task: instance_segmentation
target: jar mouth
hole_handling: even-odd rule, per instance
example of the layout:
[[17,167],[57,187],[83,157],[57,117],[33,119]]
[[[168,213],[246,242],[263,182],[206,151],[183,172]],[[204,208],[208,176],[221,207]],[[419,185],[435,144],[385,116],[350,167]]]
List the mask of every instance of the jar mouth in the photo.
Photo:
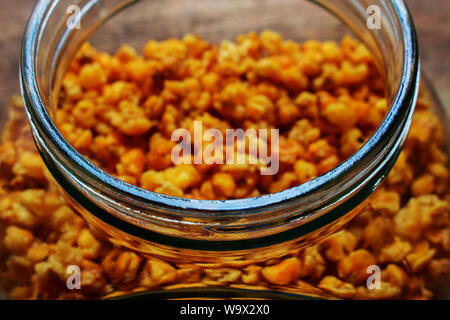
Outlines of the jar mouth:
[[[348,194],[367,185],[368,181],[375,178],[379,182],[369,185],[372,189],[377,187],[384,177],[385,173],[377,170],[381,167],[392,166],[399,149],[403,144],[407,134],[401,128],[408,128],[416,98],[419,81],[419,61],[416,35],[411,17],[403,0],[390,1],[394,15],[391,19],[396,19],[401,26],[399,38],[403,49],[401,78],[387,115],[377,130],[361,148],[334,169],[310,181],[280,192],[250,198],[226,200],[202,200],[181,198],[160,194],[131,185],[107,173],[89,161],[70,145],[55,126],[45,106],[48,99],[42,95],[37,73],[38,53],[43,31],[47,24],[47,20],[57,3],[49,0],[41,0],[36,5],[28,22],[24,36],[20,63],[21,89],[31,127],[40,152],[60,164],[62,170],[73,175],[81,183],[87,184],[101,194],[107,196],[124,197],[134,204],[142,204],[149,208],[168,210],[175,216],[181,216],[217,219],[224,217],[256,216],[269,208],[273,209],[297,206],[301,204],[310,205],[314,200],[329,204],[337,197],[334,191],[339,190]],[[319,0],[314,2],[333,12],[325,1]],[[289,216],[299,212],[298,208],[296,212],[281,210],[279,214]],[[136,1],[122,1],[122,8]]]
[[191,288],[168,289],[158,290],[154,290],[137,292],[114,297],[106,297],[107,300],[134,300],[138,299],[153,300],[182,299],[244,299],[242,300],[250,299],[295,300],[320,300],[325,298],[319,296],[309,295],[308,296],[296,293],[285,293],[267,290],[258,290],[238,288],[216,287],[193,287]]

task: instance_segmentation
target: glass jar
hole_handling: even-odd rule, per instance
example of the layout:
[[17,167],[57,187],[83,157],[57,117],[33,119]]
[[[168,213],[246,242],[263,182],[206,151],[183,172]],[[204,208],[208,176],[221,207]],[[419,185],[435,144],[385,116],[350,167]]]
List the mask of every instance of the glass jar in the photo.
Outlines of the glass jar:
[[[223,7],[215,1],[127,1],[121,0],[99,1],[78,1],[77,7],[67,10],[74,2],[42,0],[36,4],[26,29],[21,57],[21,89],[34,140],[43,159],[58,184],[65,192],[71,202],[92,227],[106,234],[112,242],[167,261],[241,266],[279,257],[296,252],[338,230],[364,207],[369,198],[380,185],[396,161],[408,134],[418,93],[420,74],[416,35],[410,15],[403,1],[367,1],[318,0],[314,1],[236,1]],[[151,38],[162,39],[195,31],[211,41],[233,38],[238,33],[269,28],[297,41],[303,38],[334,39],[346,32],[337,20],[349,27],[369,48],[386,80],[386,96],[391,109],[376,132],[359,150],[336,168],[313,180],[281,192],[247,199],[221,201],[184,199],[151,192],[128,184],[110,175],[94,165],[74,149],[59,132],[52,120],[63,76],[81,44],[90,37],[95,46],[107,50],[126,42],[138,47]],[[381,28],[368,28],[371,13],[367,10],[370,5],[376,5],[381,11]],[[79,28],[69,23],[75,17],[80,18]],[[313,22],[319,29],[305,28]]]

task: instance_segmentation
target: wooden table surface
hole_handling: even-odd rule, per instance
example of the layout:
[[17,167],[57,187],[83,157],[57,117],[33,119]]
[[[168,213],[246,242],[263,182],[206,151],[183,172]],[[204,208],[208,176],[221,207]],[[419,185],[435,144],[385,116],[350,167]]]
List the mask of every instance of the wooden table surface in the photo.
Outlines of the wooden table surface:
[[[423,69],[429,77],[450,116],[450,0],[406,0],[411,10],[419,37],[422,62]],[[35,1],[31,0],[0,0],[0,107],[4,107],[12,94],[17,93],[19,89],[18,78],[18,61],[22,34],[28,17]]]

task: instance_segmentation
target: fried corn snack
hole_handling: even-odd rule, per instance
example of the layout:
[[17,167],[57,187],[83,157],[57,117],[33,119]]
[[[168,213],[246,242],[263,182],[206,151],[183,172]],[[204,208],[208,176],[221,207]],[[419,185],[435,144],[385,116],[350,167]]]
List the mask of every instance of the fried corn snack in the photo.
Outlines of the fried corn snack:
[[[64,79],[55,121],[61,132],[76,149],[102,169],[127,182],[152,191],[180,197],[200,199],[236,199],[278,192],[308,181],[332,169],[360,148],[382,121],[389,107],[384,95],[384,83],[366,46],[347,36],[340,43],[311,41],[299,44],[271,31],[264,31],[259,35],[253,32],[238,36],[235,42],[225,41],[216,46],[190,33],[182,38],[147,42],[142,56],[125,44],[113,55],[97,51],[87,43],[83,46],[72,63]],[[114,245],[92,230],[61,195],[34,147],[19,98],[14,98],[0,147],[0,285],[11,299],[80,299],[97,298],[146,289],[209,286],[226,286],[240,288],[261,288],[351,299],[427,299],[439,296],[450,271],[450,230],[447,156],[443,148],[445,140],[442,124],[432,112],[426,94],[420,94],[407,144],[383,185],[372,197],[362,212],[343,229],[321,242],[292,255],[242,267],[173,263],[146,256]],[[272,176],[260,175],[260,167],[250,164],[174,164],[170,154],[176,143],[170,138],[175,129],[193,130],[194,121],[201,121],[204,128],[214,128],[223,132],[230,128],[279,128],[279,172]],[[79,264],[82,274],[81,290],[69,290],[66,285],[66,267]],[[381,287],[375,290],[367,288],[367,268],[372,265],[381,267]]]

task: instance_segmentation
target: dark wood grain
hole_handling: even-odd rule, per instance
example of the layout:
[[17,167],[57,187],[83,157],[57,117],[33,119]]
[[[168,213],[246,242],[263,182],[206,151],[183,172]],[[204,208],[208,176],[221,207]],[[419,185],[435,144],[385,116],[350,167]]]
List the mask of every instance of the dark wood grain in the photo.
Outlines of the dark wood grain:
[[[414,18],[419,37],[423,69],[430,79],[448,112],[450,115],[450,0],[406,0]],[[35,1],[31,0],[0,0],[0,106],[3,111],[9,96],[19,91],[18,76],[18,62],[22,35],[27,19]],[[316,25],[311,25],[309,30],[320,29],[322,23],[318,20]],[[253,23],[249,15],[247,23],[249,26]],[[225,1],[220,4],[224,5]]]

